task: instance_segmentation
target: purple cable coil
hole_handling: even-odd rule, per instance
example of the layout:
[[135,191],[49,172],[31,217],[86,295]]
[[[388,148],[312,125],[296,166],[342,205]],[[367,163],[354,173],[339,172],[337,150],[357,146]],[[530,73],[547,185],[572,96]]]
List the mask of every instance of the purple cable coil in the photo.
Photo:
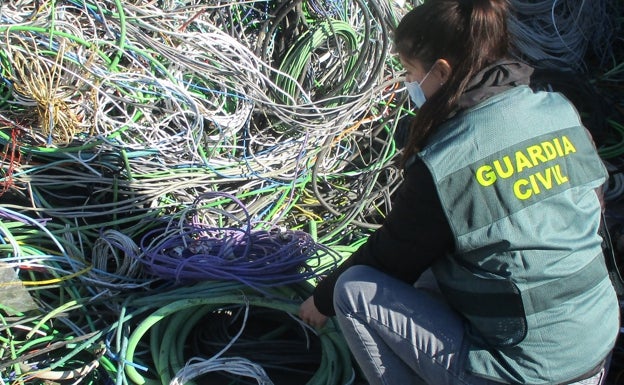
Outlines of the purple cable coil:
[[[320,262],[321,255],[333,255],[335,265],[339,257],[330,249],[315,242],[307,232],[292,230],[250,230],[251,224],[248,215],[241,202],[234,197],[224,193],[210,193],[215,196],[225,196],[238,203],[246,214],[247,222],[244,228],[204,226],[195,216],[191,224],[186,224],[178,231],[153,245],[149,245],[149,240],[162,234],[166,229],[155,229],[144,235],[141,244],[144,256],[142,261],[149,273],[163,279],[174,279],[178,282],[209,280],[236,280],[250,286],[270,287],[303,281],[318,275],[317,267],[326,270],[329,266],[322,266]],[[205,194],[194,202],[199,202]],[[317,264],[309,264],[316,259]]]

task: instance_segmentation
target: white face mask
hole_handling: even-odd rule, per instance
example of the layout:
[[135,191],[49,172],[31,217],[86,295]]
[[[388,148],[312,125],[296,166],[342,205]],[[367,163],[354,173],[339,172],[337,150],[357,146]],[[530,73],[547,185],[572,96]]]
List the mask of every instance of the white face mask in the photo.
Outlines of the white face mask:
[[430,73],[432,69],[430,69],[420,82],[415,81],[411,82],[404,82],[405,86],[412,101],[416,108],[421,108],[425,102],[426,98],[423,91],[421,86],[422,84]]

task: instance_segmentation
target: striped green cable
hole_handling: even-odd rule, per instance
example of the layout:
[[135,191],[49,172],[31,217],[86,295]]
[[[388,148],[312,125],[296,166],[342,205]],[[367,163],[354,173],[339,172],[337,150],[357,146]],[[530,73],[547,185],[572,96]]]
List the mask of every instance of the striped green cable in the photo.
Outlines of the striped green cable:
[[[338,35],[344,37],[349,44],[349,48],[355,52],[358,44],[358,37],[351,25],[340,20],[331,20],[327,21],[322,21],[318,26],[311,31],[306,31],[290,49],[286,54],[284,59],[279,68],[279,70],[290,75],[294,79],[299,79],[302,75],[306,65],[309,61],[313,51],[321,46],[329,37]],[[276,84],[286,90],[289,95],[297,95],[295,81],[284,76],[278,75],[276,79]],[[352,69],[353,65],[357,60],[357,55],[348,55],[345,73]],[[351,78],[346,87],[352,83]]]
[[4,50],[0,50],[0,107],[4,108],[5,105],[12,95],[11,92],[11,87],[4,80],[8,78],[10,66],[10,62],[8,58],[8,53]]

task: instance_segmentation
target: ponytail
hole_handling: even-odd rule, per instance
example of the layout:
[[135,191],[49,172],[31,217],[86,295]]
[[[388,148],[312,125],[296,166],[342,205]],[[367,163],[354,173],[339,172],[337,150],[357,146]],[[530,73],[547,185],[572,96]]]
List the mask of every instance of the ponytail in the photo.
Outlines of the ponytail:
[[509,47],[509,38],[507,22],[508,4],[506,0],[465,0],[461,3],[469,3],[471,7],[469,21],[468,41],[473,44],[473,48],[479,48],[483,51],[479,54],[473,55],[475,60],[479,60],[482,67],[484,62],[492,62],[507,54]]

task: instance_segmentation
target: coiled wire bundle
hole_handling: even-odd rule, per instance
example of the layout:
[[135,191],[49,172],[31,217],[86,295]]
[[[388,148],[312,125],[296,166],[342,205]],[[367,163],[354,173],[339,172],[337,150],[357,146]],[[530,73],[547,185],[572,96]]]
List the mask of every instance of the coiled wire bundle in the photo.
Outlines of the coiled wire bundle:
[[617,15],[614,3],[607,0],[547,0],[535,1],[511,0],[514,11],[509,22],[509,27],[514,37],[514,44],[519,55],[532,64],[540,67],[554,69],[566,69],[578,72],[588,72],[586,58],[589,50],[605,64],[613,56],[612,45],[615,38],[616,22],[614,15]]

